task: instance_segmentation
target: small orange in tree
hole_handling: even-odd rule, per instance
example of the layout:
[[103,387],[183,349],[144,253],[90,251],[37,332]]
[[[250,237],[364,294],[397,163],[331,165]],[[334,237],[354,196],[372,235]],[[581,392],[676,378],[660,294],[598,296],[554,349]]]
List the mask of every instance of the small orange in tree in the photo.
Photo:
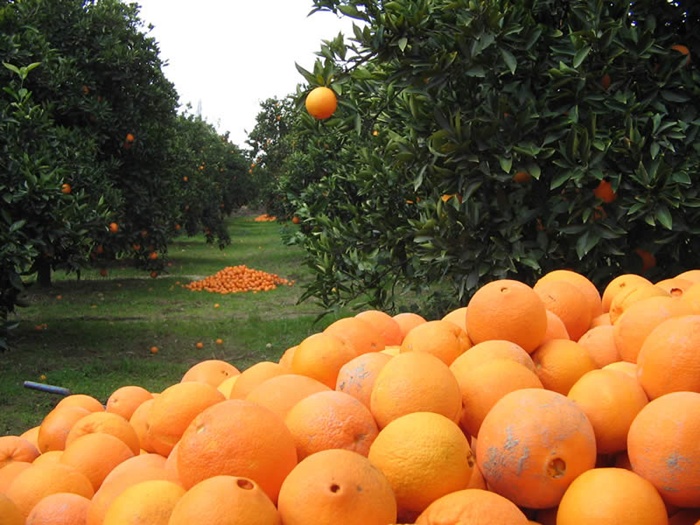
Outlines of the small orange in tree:
[[61,192],[64,194],[70,194],[72,191],[71,185],[67,183],[63,183],[61,187]]
[[185,182],[188,182],[189,179],[188,176],[183,176],[182,180]]
[[135,136],[131,133],[127,133],[125,140],[128,143],[133,143],[135,139]]
[[115,222],[111,222],[109,225],[109,231],[112,233],[117,233],[119,230],[119,225]]
[[613,190],[612,185],[609,181],[604,179],[599,182],[597,187],[593,191],[595,197],[606,203],[611,203],[617,199],[617,193]]
[[633,251],[641,258],[642,264],[642,273],[644,273],[650,269],[656,267],[656,259],[654,255],[650,252],[641,248],[638,248]]
[[337,98],[333,90],[324,86],[320,86],[313,89],[306,97],[305,106],[309,114],[315,118],[321,120],[326,119],[333,115],[337,108]]
[[611,79],[610,75],[606,73],[602,76],[601,81],[601,85],[606,92],[610,87],[611,83]]
[[292,219],[292,223],[295,224],[299,224],[301,222],[299,217],[297,216],[293,216]]
[[686,56],[686,60],[685,64],[687,65],[689,64],[691,60],[690,55],[690,51],[688,47],[684,45],[680,44],[676,44],[672,46],[671,45],[671,49],[678,52],[679,53]]
[[157,260],[159,257],[158,253],[154,251],[155,252],[151,252],[148,257],[150,261],[151,260]]
[[532,177],[528,172],[524,171],[519,171],[515,173],[513,177],[513,181],[517,183],[526,183],[530,181],[531,181]]

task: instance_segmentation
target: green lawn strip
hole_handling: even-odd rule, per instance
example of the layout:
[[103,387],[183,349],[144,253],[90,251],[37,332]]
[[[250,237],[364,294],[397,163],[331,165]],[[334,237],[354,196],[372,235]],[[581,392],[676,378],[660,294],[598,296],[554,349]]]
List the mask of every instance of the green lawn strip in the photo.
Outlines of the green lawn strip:
[[[106,278],[94,270],[82,273],[81,277],[56,275],[51,289],[30,288],[28,295],[30,306],[19,311],[20,327],[14,332],[11,350],[0,356],[0,396],[3,400],[0,416],[0,435],[18,434],[37,424],[61,397],[24,388],[23,381],[36,381],[68,388],[71,392],[89,394],[103,401],[118,387],[129,384],[140,385],[156,392],[178,381],[191,365],[205,359],[225,359],[242,370],[260,360],[277,360],[284,351],[348,312],[318,319],[321,309],[310,302],[297,304],[305,274],[298,249],[284,245],[280,236],[280,225],[276,223],[254,223],[250,217],[231,220],[232,245],[222,250],[206,243],[203,238],[185,239],[172,245],[169,255],[172,264],[163,276],[153,279],[119,261],[112,265]],[[224,295],[189,291],[183,286],[195,278],[210,275],[224,267],[240,264],[298,281],[294,286],[281,286],[270,292],[249,292]],[[194,346],[200,341],[205,345],[201,350]],[[155,355],[150,352],[152,346],[159,348]]]

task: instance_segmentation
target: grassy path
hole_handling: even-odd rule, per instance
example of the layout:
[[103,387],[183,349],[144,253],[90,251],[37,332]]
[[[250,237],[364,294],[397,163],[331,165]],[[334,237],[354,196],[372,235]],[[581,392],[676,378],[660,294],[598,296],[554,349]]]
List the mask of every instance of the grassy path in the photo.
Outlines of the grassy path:
[[[312,303],[296,304],[302,292],[300,284],[306,276],[299,249],[284,245],[280,237],[280,224],[254,222],[250,216],[232,219],[230,226],[232,244],[222,251],[198,237],[185,239],[170,246],[169,256],[172,263],[167,273],[155,279],[143,279],[143,273],[115,263],[105,279],[95,270],[83,273],[81,280],[57,275],[54,286],[48,290],[30,289],[29,299],[31,306],[20,311],[21,326],[14,332],[11,351],[0,355],[0,435],[17,434],[37,424],[60,397],[23,388],[24,380],[43,382],[68,388],[71,392],[90,394],[103,401],[119,386],[137,384],[156,392],[178,381],[186,369],[199,360],[214,358],[226,360],[243,369],[260,360],[276,360],[286,349],[336,319],[328,317],[314,324],[321,310]],[[250,292],[224,295],[190,291],[182,287],[196,277],[210,275],[225,267],[241,264],[296,281],[295,286],[283,286],[268,292]],[[203,349],[195,348],[196,342],[203,342]],[[155,355],[150,352],[152,346],[159,348]]]

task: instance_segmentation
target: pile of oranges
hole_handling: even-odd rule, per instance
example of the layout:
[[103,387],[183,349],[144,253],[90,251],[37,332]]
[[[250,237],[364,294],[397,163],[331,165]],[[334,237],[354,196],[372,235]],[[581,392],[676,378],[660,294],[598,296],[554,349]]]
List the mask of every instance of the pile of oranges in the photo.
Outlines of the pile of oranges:
[[259,215],[254,218],[254,222],[272,222],[276,221],[276,217],[268,214],[263,214]]
[[293,281],[281,277],[275,274],[250,268],[245,265],[227,266],[213,275],[194,281],[183,286],[191,291],[206,291],[215,293],[226,294],[253,291],[269,291],[274,289],[281,285],[293,286]]
[[516,280],[498,280],[481,287],[465,306],[435,320],[410,312],[393,315],[372,309],[338,320],[287,349],[278,361],[262,361],[242,371],[224,360],[199,361],[178,381],[157,394],[135,385],[119,387],[104,405],[91,396],[76,394],[64,397],[39,425],[18,436],[0,436],[0,524],[167,524],[374,525],[404,524],[431,525],[582,525],[608,523],[647,525],[700,524],[700,269],[655,283],[633,273],[618,276],[600,292],[586,277],[568,270],[556,270],[530,286]]

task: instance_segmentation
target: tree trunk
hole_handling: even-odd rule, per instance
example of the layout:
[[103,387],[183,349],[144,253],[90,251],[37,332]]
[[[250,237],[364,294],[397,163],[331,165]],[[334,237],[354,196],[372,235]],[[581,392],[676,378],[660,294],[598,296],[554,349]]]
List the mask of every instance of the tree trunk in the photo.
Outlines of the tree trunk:
[[36,261],[37,277],[37,281],[39,285],[43,288],[48,288],[52,286],[51,277],[51,267],[50,258],[41,257]]

